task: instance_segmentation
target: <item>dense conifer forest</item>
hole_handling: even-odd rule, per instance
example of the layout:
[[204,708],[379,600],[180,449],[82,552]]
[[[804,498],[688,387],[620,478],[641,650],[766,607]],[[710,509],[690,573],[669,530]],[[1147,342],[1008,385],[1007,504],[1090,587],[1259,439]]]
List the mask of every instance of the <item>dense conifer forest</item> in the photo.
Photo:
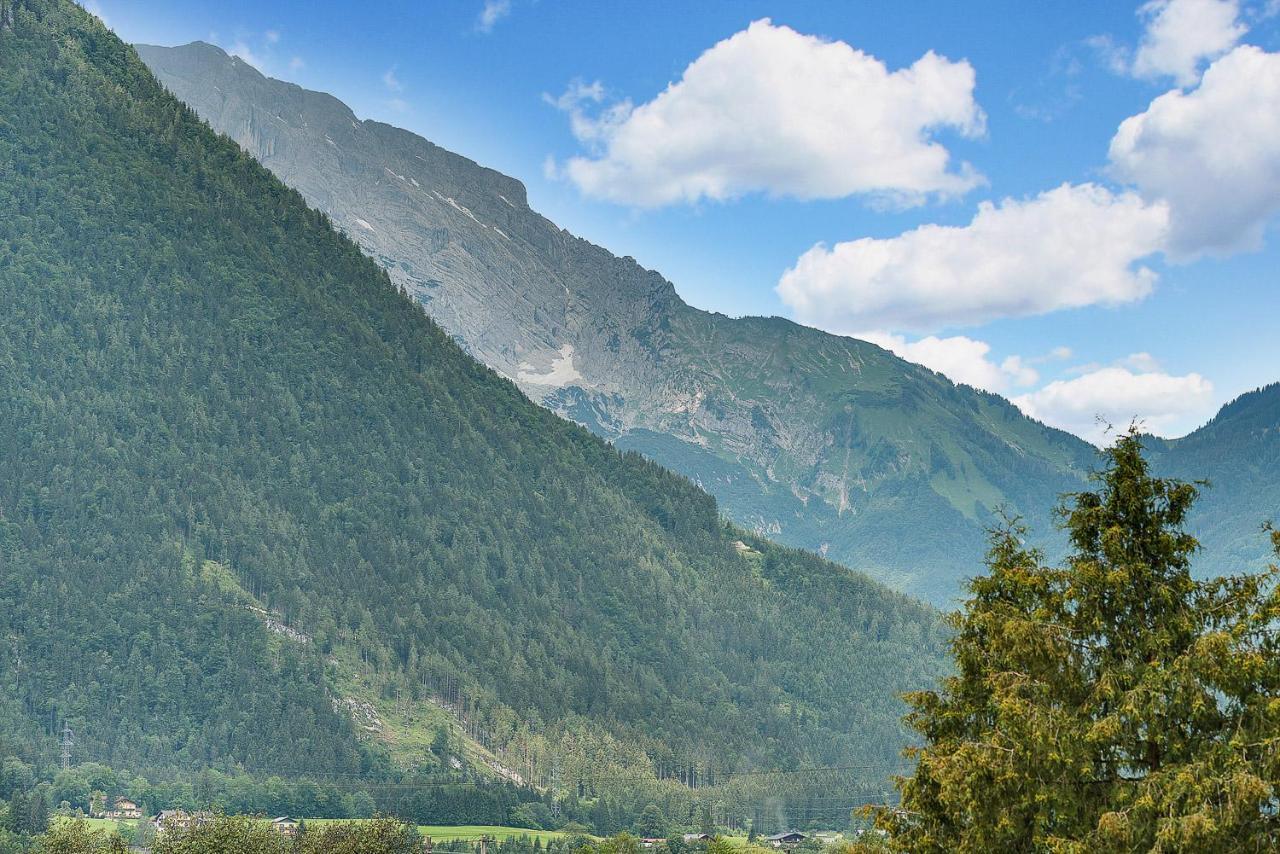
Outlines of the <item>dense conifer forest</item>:
[[[586,763],[703,785],[734,769],[857,766],[862,779],[882,781],[906,740],[899,692],[928,685],[943,671],[944,628],[933,611],[842,567],[747,536],[722,522],[715,501],[686,481],[534,406],[510,383],[466,356],[369,258],[229,140],[216,135],[158,85],[130,48],[68,0],[16,0],[0,29],[0,553],[0,735],[8,752],[42,770],[55,766],[64,731],[74,732],[75,759],[164,777],[203,769],[378,777],[393,773],[385,745],[352,722],[334,675],[352,661],[384,697],[408,704],[452,703],[512,766],[548,775],[577,797],[594,794]],[[423,749],[416,762],[445,773],[444,756]],[[573,753],[585,738],[608,755]]]

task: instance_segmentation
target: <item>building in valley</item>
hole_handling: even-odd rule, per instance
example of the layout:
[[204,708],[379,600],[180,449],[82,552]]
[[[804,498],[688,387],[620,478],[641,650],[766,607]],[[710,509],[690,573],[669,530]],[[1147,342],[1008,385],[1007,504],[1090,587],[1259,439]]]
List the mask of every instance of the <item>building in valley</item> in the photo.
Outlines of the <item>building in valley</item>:
[[141,818],[143,814],[141,809],[138,804],[126,798],[115,798],[112,803],[111,807],[102,814],[102,817],[109,819],[124,820]]
[[767,841],[773,848],[789,848],[799,844],[807,840],[809,836],[794,830],[777,834],[767,837]]

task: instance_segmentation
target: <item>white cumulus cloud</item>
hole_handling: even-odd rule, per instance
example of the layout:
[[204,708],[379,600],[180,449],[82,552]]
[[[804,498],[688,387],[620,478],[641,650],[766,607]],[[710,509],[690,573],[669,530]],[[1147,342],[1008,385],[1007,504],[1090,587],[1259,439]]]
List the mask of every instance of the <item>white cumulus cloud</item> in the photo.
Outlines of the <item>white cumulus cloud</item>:
[[1101,445],[1112,439],[1107,427],[1123,428],[1136,419],[1147,431],[1166,436],[1180,435],[1196,427],[1213,413],[1215,401],[1213,384],[1197,372],[1178,376],[1165,372],[1152,354],[1136,352],[1109,365],[1089,364],[1067,372],[1068,378],[1056,379],[1032,390],[1042,380],[1036,366],[1071,357],[1070,347],[1055,347],[1046,354],[1029,358],[1013,354],[997,362],[988,343],[965,336],[928,336],[915,340],[885,332],[864,332],[853,336],[876,344],[907,360],[939,372],[953,381],[1008,396],[1027,415]]
[[1212,382],[1197,373],[1175,375],[1147,369],[1150,356],[1136,354],[1127,360],[1131,366],[1117,365],[1097,368],[1074,378],[1054,381],[1032,392],[1013,398],[1013,402],[1028,415],[1099,444],[1108,442],[1107,425],[1123,428],[1136,419],[1148,432],[1171,437],[1188,432],[1212,414],[1214,399]]
[[590,115],[582,108],[603,100],[600,90],[560,104],[573,116],[573,132],[589,153],[570,158],[560,170],[587,195],[642,207],[703,200],[728,200],[754,191],[809,200],[867,194],[898,204],[918,203],[931,194],[956,195],[972,188],[983,180],[966,164],[953,166],[948,149],[932,136],[944,127],[969,137],[983,134],[985,117],[974,98],[975,71],[967,61],[953,62],[930,51],[906,68],[890,71],[883,62],[844,43],[806,35],[763,19],[708,49],[659,95],[638,107],[625,100]]
[[938,337],[929,336],[910,342],[904,336],[881,332],[864,332],[853,336],[878,345],[909,361],[925,366],[946,376],[954,382],[970,385],[984,390],[1001,393],[1013,387],[1033,386],[1039,379],[1039,374],[1025,359],[1016,355],[1007,357],[997,364],[990,356],[991,346],[986,342],[963,336]]
[[1280,55],[1244,44],[1212,63],[1198,87],[1190,91],[1173,90],[1154,99],[1146,111],[1123,121],[1110,144],[1110,159],[1115,177],[1136,185],[1147,199],[1167,201],[1171,214],[1170,251],[1184,257],[1207,251],[1224,252],[1259,247],[1268,218],[1280,208]]
[[1238,21],[1239,9],[1237,0],[1152,0],[1141,7],[1140,13],[1146,20],[1146,31],[1134,56],[1130,71],[1136,76],[1151,79],[1171,77],[1181,86],[1191,85],[1197,80],[1202,62],[1218,57],[1230,50],[1245,33],[1247,28]]
[[1096,184],[1064,185],[1029,199],[982,203],[969,225],[961,226],[924,225],[889,239],[864,238],[833,245],[816,244],[782,275],[776,291],[800,321],[836,332],[876,329],[931,331],[951,326],[977,324],[1001,317],[1032,315],[1095,304],[1118,304],[1141,299],[1151,291],[1157,274],[1137,262],[1162,248],[1168,224],[1164,204],[1148,204],[1134,193],[1114,193]]

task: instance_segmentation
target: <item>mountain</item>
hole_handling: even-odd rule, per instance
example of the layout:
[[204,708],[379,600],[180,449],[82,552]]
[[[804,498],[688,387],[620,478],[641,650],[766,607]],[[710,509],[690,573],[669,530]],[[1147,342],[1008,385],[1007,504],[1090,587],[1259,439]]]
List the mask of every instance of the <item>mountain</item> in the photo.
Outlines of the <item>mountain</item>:
[[[944,669],[945,630],[934,610],[840,566],[725,525],[713,497],[636,453],[626,453],[528,400],[514,384],[471,358],[327,218],[162,88],[132,50],[70,0],[6,0],[0,35],[0,520],[0,745],[50,763],[66,726],[74,732],[76,756],[131,769],[241,768],[284,773],[368,774],[393,762],[450,775],[454,733],[463,732],[497,775],[593,794],[602,774],[705,783],[728,770],[836,765],[878,785],[905,740],[898,693],[931,683]],[[409,724],[444,716],[459,728],[424,734]]]
[[1265,538],[1260,529],[1263,521],[1280,521],[1280,382],[1243,394],[1225,406],[1206,425],[1177,440],[1148,439],[1154,466],[1163,474],[1193,481],[1206,481],[1191,521],[1192,530],[1203,546],[1195,565],[1204,575],[1219,569],[1259,569],[1269,561]]
[[785,544],[812,549],[938,603],[952,601],[962,577],[979,571],[989,526],[999,508],[1026,517],[1046,544],[1060,544],[1049,513],[1062,492],[1078,489],[1096,457],[1084,441],[1028,419],[1006,400],[950,381],[867,342],[834,336],[776,318],[732,318],[691,308],[660,275],[567,233],[528,207],[524,185],[401,129],[358,118],[336,98],[267,77],[212,45],[199,42],[176,48],[137,46],[140,54],[165,86],[334,220],[473,355],[516,383],[532,398],[624,448],[639,451],[703,485],[735,521]]

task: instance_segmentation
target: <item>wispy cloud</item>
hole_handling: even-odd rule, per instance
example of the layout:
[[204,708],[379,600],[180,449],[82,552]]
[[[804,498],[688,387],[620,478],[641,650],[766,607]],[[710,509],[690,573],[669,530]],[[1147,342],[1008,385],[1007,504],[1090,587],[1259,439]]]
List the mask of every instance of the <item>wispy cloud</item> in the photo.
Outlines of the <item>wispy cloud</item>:
[[236,39],[227,50],[230,54],[239,58],[246,63],[261,72],[266,73],[266,64],[264,58],[255,52],[244,39]]
[[1113,74],[1124,75],[1129,73],[1132,60],[1132,52],[1130,48],[1117,42],[1110,34],[1098,34],[1085,39],[1083,44],[1095,54],[1105,68]]
[[82,0],[81,4],[84,9],[98,18],[106,26],[110,26],[107,18],[98,0]]
[[294,55],[286,61],[283,57],[278,57],[275,51],[285,37],[279,30],[271,29],[259,32],[237,31],[231,43],[223,43],[217,31],[210,31],[207,38],[209,42],[220,46],[230,54],[237,57],[263,74],[281,76],[286,68],[290,72],[296,72],[307,66],[302,56]]
[[387,108],[396,113],[408,113],[411,109],[410,104],[397,93],[405,92],[405,86],[396,74],[397,66],[393,65],[384,72],[381,79],[387,91],[394,94],[384,102]]
[[476,29],[483,33],[489,33],[499,21],[511,14],[511,0],[485,0],[476,24]]

